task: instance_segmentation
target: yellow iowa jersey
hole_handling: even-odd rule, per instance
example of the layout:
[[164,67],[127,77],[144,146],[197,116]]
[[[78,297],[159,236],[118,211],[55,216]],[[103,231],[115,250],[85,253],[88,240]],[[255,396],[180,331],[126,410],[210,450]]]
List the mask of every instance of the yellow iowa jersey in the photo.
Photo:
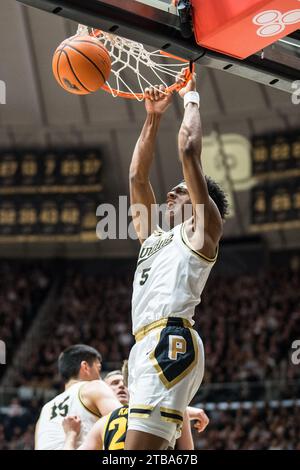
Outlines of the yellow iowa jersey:
[[106,423],[103,435],[103,450],[124,450],[128,421],[128,404],[122,407],[115,410],[109,414]]

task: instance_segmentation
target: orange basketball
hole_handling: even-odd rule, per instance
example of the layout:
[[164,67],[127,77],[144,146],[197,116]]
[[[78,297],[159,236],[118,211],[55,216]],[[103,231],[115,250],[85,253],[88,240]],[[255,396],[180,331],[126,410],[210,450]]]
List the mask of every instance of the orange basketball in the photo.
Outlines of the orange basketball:
[[58,83],[67,91],[74,94],[85,95],[96,91],[102,87],[109,77],[111,69],[111,61],[110,56],[106,48],[95,38],[88,36],[76,36],[62,42],[56,50],[54,54],[52,65],[54,75]]

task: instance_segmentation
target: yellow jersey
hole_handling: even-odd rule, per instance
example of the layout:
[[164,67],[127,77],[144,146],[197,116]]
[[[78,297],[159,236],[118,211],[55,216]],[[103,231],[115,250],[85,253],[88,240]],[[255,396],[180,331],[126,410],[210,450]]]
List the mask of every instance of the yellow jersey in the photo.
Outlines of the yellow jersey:
[[115,410],[108,415],[103,434],[103,450],[124,450],[128,421],[128,404],[122,407]]

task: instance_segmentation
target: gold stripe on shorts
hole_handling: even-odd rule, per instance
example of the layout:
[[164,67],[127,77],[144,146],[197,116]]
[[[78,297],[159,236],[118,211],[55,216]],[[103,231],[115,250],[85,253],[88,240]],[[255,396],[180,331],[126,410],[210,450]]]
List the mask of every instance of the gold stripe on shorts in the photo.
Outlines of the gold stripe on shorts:
[[161,420],[174,423],[180,425],[182,425],[183,421],[183,415],[180,411],[162,407],[160,408]]
[[[163,328],[167,325],[169,318],[174,318],[172,317],[168,317],[156,321],[149,324],[144,327],[140,328],[134,335],[137,342],[141,340],[151,331],[158,328]],[[184,318],[181,318],[183,322],[183,327],[188,328],[192,328],[190,321]]]

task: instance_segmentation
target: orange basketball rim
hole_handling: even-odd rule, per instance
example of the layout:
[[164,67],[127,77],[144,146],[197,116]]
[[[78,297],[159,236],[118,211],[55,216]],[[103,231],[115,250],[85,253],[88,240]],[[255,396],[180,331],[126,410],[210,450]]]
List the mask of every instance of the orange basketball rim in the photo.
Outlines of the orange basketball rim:
[[[144,100],[144,89],[151,86],[155,88],[161,85],[165,86],[165,93],[170,93],[181,90],[185,86],[191,78],[194,70],[194,65],[185,59],[175,56],[164,51],[158,50],[150,52],[145,48],[143,44],[109,33],[82,25],[78,26],[77,36],[89,34],[92,37],[96,38],[107,50],[111,58],[111,73],[109,78],[102,88],[114,97],[120,97],[128,99]],[[184,79],[179,82],[177,77],[184,68]]]

